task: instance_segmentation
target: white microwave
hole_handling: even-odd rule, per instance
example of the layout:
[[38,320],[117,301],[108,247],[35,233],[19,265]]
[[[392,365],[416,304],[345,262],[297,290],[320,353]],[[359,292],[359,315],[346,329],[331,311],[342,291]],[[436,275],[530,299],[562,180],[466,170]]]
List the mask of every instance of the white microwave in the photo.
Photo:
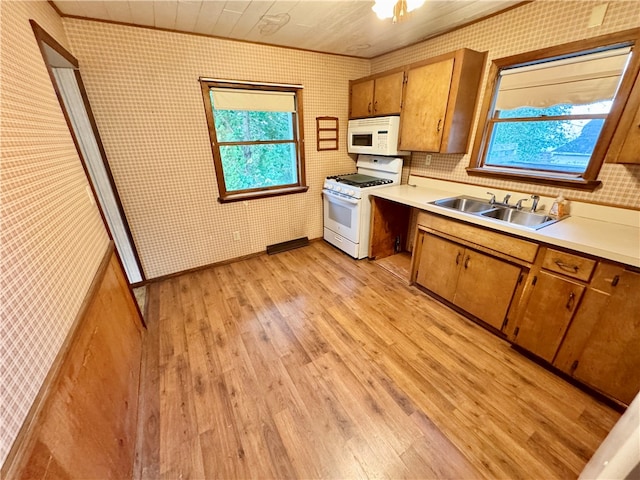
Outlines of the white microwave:
[[400,120],[399,116],[387,116],[352,120],[348,121],[347,141],[349,153],[390,156],[405,155],[410,155],[409,151],[398,151],[398,145]]

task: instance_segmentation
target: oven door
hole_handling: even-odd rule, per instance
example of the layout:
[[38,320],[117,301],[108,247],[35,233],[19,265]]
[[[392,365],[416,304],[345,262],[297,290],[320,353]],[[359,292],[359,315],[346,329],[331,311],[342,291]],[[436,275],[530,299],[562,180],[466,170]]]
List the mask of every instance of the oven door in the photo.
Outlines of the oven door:
[[361,200],[343,196],[325,189],[323,190],[324,204],[324,228],[330,230],[338,234],[353,243],[358,244],[360,239],[359,222],[361,207]]

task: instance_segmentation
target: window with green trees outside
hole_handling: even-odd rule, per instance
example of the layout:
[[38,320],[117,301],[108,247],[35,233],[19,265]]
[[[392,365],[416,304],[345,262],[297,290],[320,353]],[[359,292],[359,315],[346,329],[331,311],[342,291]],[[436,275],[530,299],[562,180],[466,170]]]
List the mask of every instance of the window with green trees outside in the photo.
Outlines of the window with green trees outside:
[[304,176],[304,159],[302,139],[301,100],[302,87],[294,87],[201,81],[220,195],[221,202],[307,191]]
[[482,117],[468,171],[469,175],[481,175],[504,179],[565,186],[573,188],[596,189],[600,183],[597,178],[621,110],[619,105],[624,105],[638,61],[632,54],[638,31],[629,31],[493,60],[488,80],[489,89],[482,110]]

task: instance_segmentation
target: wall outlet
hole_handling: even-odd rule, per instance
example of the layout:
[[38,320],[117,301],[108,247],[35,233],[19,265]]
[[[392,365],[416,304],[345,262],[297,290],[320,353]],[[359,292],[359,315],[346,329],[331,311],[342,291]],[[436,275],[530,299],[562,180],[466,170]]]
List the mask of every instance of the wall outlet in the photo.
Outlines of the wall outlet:
[[238,231],[234,231],[233,233],[233,237],[234,241],[240,241],[240,232]]
[[429,166],[431,163],[432,156],[429,154],[430,155],[426,155],[424,164],[425,166]]

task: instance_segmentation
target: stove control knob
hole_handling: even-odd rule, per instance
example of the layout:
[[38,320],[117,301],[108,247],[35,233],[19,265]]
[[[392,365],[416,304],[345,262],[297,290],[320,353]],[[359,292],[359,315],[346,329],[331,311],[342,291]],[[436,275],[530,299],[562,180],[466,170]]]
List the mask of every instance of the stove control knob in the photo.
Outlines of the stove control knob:
[[355,191],[354,190],[350,190],[349,189],[348,194],[353,196],[355,193]]
[[327,189],[331,190],[333,189],[333,185],[329,184],[325,186]]
[[342,190],[341,187],[335,187],[335,190],[339,192]]

